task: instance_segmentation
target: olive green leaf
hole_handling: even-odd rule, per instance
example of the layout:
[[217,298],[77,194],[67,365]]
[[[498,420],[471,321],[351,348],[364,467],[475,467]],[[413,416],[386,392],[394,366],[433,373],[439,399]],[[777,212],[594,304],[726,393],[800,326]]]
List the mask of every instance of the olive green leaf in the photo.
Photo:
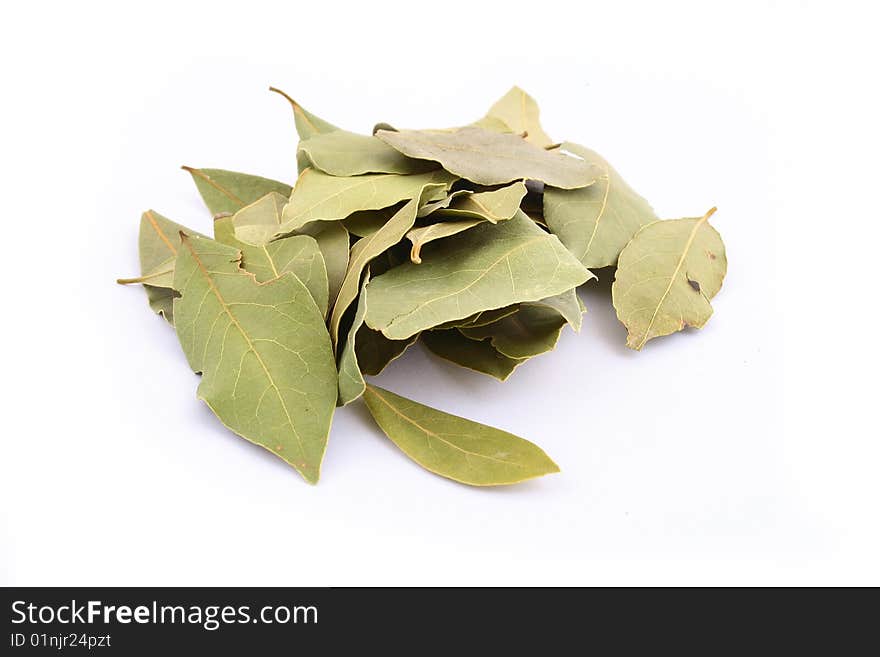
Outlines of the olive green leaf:
[[294,234],[307,235],[315,239],[322,255],[327,274],[328,284],[328,309],[334,304],[345,276],[349,260],[349,233],[339,222],[315,222],[306,225],[296,231]]
[[572,289],[557,295],[542,299],[536,302],[531,302],[531,305],[539,306],[549,308],[555,310],[576,332],[580,331],[582,324],[582,317],[586,309],[577,294],[576,288]]
[[153,311],[163,317],[169,324],[173,326],[173,300],[177,295],[176,291],[171,288],[165,287],[157,287],[144,283],[143,287],[147,295],[149,304]]
[[287,197],[291,192],[291,187],[287,184],[254,175],[217,169],[201,169],[184,166],[182,168],[190,173],[202,198],[212,215],[224,213],[233,213],[271,192],[277,192]]
[[399,203],[389,207],[376,210],[366,210],[354,212],[341,222],[350,233],[359,237],[367,237],[373,234],[380,228],[402,207],[403,203]]
[[417,341],[419,333],[405,340],[390,340],[380,333],[362,324],[358,333],[356,345],[356,352],[361,372],[366,375],[374,376],[379,374],[393,361],[398,358],[413,344]]
[[348,131],[337,130],[330,132],[316,135],[300,142],[297,151],[298,162],[301,170],[307,166],[311,166],[325,173],[336,176],[353,176],[369,173],[385,173],[408,174],[424,172],[436,167],[434,163],[408,158],[376,137],[356,134]]
[[497,185],[525,179],[534,179],[559,188],[568,189],[587,187],[595,182],[598,172],[594,167],[580,159],[564,154],[557,149],[548,151],[526,141],[517,135],[497,133],[471,126],[447,131],[424,131],[404,130],[397,132],[379,131],[376,136],[409,157],[437,161],[449,172],[476,183],[484,185]]
[[492,346],[503,355],[513,359],[524,359],[550,351],[555,347],[566,321],[556,310],[545,306],[522,304],[517,312],[487,325],[471,328],[464,327],[458,329],[465,337],[474,340],[482,340],[489,339]]
[[269,243],[278,232],[281,222],[282,211],[287,202],[287,197],[275,192],[271,192],[238,210],[234,213],[232,224],[237,238],[250,244],[257,245],[264,245]]
[[175,266],[174,286],[182,295],[173,302],[177,335],[192,369],[203,374],[197,393],[227,427],[248,440],[267,449],[295,467],[309,483],[317,482],[337,396],[337,375],[330,342],[321,312],[306,287],[290,272],[263,284],[239,267],[240,253],[234,248],[204,238],[183,236]]
[[719,234],[707,221],[714,212],[714,208],[701,218],[690,218],[653,222],[640,229],[621,253],[612,289],[612,297],[618,318],[628,330],[627,346],[638,351],[652,338],[670,334],[689,326],[700,328],[707,322],[712,313],[710,301],[720,289],[727,267],[725,248]]
[[457,327],[461,334],[473,340],[490,340],[491,345],[503,355],[515,359],[526,359],[551,350],[556,346],[562,330],[567,323],[577,332],[581,327],[584,308],[574,288],[561,294],[533,302],[526,302],[507,308],[505,312],[489,311],[469,322]]
[[176,294],[172,287],[175,261],[180,243],[179,233],[183,231],[195,235],[200,235],[152,210],[142,213],[139,231],[139,254],[141,269],[141,276],[134,278],[121,278],[116,281],[121,284],[142,283],[147,294],[149,305],[157,313],[164,317],[169,323],[173,325],[173,312],[172,301]]
[[[287,202],[287,198],[273,191],[239,210],[232,216],[236,239],[258,246],[267,244],[281,230],[282,212]],[[349,234],[343,227],[333,224],[321,222],[316,222],[299,228],[294,234],[308,236],[316,240],[325,268],[328,287],[328,299],[332,302],[336,298],[347,268],[349,255]]]
[[317,135],[336,131],[341,129],[334,125],[310,113],[300,106],[296,101],[283,91],[274,87],[270,87],[269,90],[278,94],[285,98],[290,104],[293,110],[296,128],[298,134],[301,140],[305,140]]
[[647,201],[637,194],[603,158],[593,151],[579,145],[566,142],[561,145],[563,149],[581,157],[587,162],[596,166],[601,172],[599,180],[591,187],[574,190],[544,189],[544,217],[549,228],[560,240],[585,266],[597,268],[615,265],[620,252],[638,230],[643,226],[658,219]]
[[447,208],[457,199],[467,195],[471,195],[475,191],[468,189],[459,189],[450,192],[443,198],[426,203],[419,211],[419,218],[423,218],[439,210]]
[[566,250],[556,237],[545,232],[520,211],[511,219],[494,225],[486,223],[431,245],[428,252],[422,254],[423,264],[404,263],[373,279],[365,292],[369,298],[365,320],[367,325],[393,339],[403,339],[444,322],[467,317],[479,311],[494,309],[525,301],[536,301],[562,293],[595,277]]
[[358,361],[356,350],[356,342],[358,338],[358,333],[363,324],[363,319],[366,307],[366,300],[363,290],[369,281],[370,275],[369,266],[364,270],[364,278],[355,314],[344,345],[339,355],[338,374],[338,395],[337,406],[343,406],[357,399],[365,392],[365,382]]
[[356,242],[351,250],[349,265],[337,299],[331,313],[329,326],[331,338],[334,345],[338,344],[339,327],[344,313],[357,296],[362,272],[370,261],[400,241],[415,222],[417,211],[426,198],[433,198],[436,193],[445,189],[445,183],[423,183],[422,187],[411,200],[406,203],[391,219],[372,235]]
[[450,174],[440,170],[416,175],[373,174],[351,177],[335,177],[307,168],[300,176],[290,196],[290,200],[283,212],[281,232],[291,232],[310,222],[341,220],[358,210],[372,210],[384,208],[417,196],[425,185],[431,183],[443,183],[438,187],[433,187],[434,193],[430,200],[443,193],[456,178]]
[[215,240],[240,250],[242,254],[242,268],[253,274],[258,282],[262,283],[278,277],[287,272],[292,272],[307,288],[324,316],[328,310],[328,290],[327,273],[321,252],[315,239],[306,235],[297,235],[288,237],[265,244],[255,245],[238,239],[233,222],[235,217],[226,216],[216,218],[214,224]]
[[559,471],[558,467],[543,450],[534,444],[507,432],[437,410],[374,386],[367,385],[364,399],[371,414],[385,434],[408,456],[429,471],[461,483],[478,486],[511,484]]
[[[420,252],[423,245],[434,240],[452,236],[474,227],[485,221],[493,223],[510,219],[518,211],[520,202],[526,193],[526,187],[521,181],[500,189],[475,193],[468,190],[460,190],[449,195],[446,199],[426,205],[424,209],[434,205],[429,214],[439,222],[411,229],[406,236],[412,243],[410,258],[413,263],[421,264]],[[461,218],[449,221],[446,217]],[[421,217],[428,216],[420,210]]]
[[449,195],[446,199],[427,204],[420,213],[420,218],[436,212],[441,217],[453,217],[481,219],[494,223],[510,219],[520,207],[520,203],[527,192],[525,184],[520,180],[512,184],[496,190],[480,192],[474,192],[470,190],[459,190]]
[[486,221],[485,219],[466,219],[468,220],[450,221],[442,222],[422,227],[412,229],[406,234],[406,238],[412,242],[412,246],[410,256],[411,261],[416,264],[421,264],[420,252],[423,245],[429,242],[439,239],[452,236],[474,227]]
[[401,355],[418,337],[403,341],[390,341],[379,333],[370,329],[362,323],[366,307],[366,298],[362,291],[370,279],[370,270],[368,266],[364,273],[364,280],[352,324],[339,358],[339,396],[338,405],[343,406],[359,398],[364,392],[365,384],[363,374],[378,375],[392,361]]
[[454,328],[483,326],[499,320],[516,312],[519,308],[518,303],[513,305],[501,308],[478,312],[466,318],[454,320],[437,325],[431,330]]
[[536,101],[528,94],[519,87],[514,86],[492,106],[480,125],[491,125],[491,119],[499,121],[512,132],[525,135],[526,140],[542,148],[553,144],[552,140],[543,130],[539,121],[539,109]]
[[436,355],[457,365],[484,374],[491,376],[501,381],[506,380],[518,365],[522,364],[526,360],[510,358],[501,353],[487,340],[480,341],[467,338],[455,329],[425,331],[421,335],[422,341],[427,348]]

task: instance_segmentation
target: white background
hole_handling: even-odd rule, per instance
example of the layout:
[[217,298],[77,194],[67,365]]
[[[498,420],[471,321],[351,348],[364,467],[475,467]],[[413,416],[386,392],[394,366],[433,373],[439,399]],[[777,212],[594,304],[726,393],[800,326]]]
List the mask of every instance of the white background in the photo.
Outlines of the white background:
[[[20,3],[6,7],[0,26],[3,236],[2,474],[0,584],[44,585],[639,584],[879,584],[876,276],[878,159],[877,16],[867,3],[739,2],[722,11],[711,3],[365,3],[228,3]],[[139,213],[149,207],[205,233],[211,222],[181,164],[246,171],[289,181],[295,173],[295,134],[289,106],[266,87],[281,86],[313,112],[345,128],[366,131],[378,120],[405,127],[450,126],[475,120],[514,83],[541,102],[543,126],[553,138],[581,142],[603,153],[663,217],[702,215],[712,205],[729,253],[730,271],[707,328],[653,341],[641,353],[629,352],[602,285],[583,292],[590,311],[581,334],[565,333],[556,351],[525,364],[505,385],[453,367],[415,348],[376,380],[379,385],[458,414],[510,430],[541,444],[564,472],[509,489],[474,490],[428,474],[403,456],[376,430],[360,402],[337,412],[320,484],[312,488],[280,460],[225,431],[195,396],[196,383],[168,326],[149,311],[142,290],[114,285],[115,277],[138,274],[136,239]]]

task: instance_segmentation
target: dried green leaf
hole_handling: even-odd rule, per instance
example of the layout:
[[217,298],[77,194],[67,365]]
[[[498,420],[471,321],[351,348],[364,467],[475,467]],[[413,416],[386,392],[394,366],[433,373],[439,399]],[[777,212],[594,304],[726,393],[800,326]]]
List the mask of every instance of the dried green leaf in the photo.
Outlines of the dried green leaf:
[[689,326],[700,328],[707,322],[713,312],[710,301],[720,289],[727,267],[725,248],[719,234],[707,221],[714,212],[714,208],[701,218],[691,218],[653,222],[642,228],[621,252],[612,289],[612,297],[618,318],[628,330],[627,347],[639,350],[652,338],[670,334]]
[[425,172],[438,167],[434,164],[406,157],[393,148],[374,136],[361,135],[343,130],[319,134],[300,142],[297,151],[298,164],[301,170],[309,166],[334,176],[353,176],[370,173],[411,174]]
[[417,341],[419,333],[405,340],[390,340],[380,333],[362,324],[357,337],[356,352],[361,371],[365,375],[377,376],[392,362],[398,358],[413,344]]
[[214,220],[215,240],[240,250],[242,254],[242,268],[255,275],[257,281],[261,283],[277,278],[287,272],[293,273],[307,288],[324,316],[328,310],[328,290],[327,273],[321,252],[315,239],[305,235],[290,236],[267,244],[255,245],[238,239],[234,225],[234,217],[226,216]]
[[366,290],[369,300],[365,321],[367,325],[393,339],[403,339],[444,322],[467,317],[477,312],[499,308],[523,301],[537,301],[569,290],[594,277],[561,244],[556,237],[543,231],[519,211],[512,219],[495,225],[486,223],[431,245],[422,256],[422,264],[405,263],[373,279]]
[[173,310],[172,301],[176,294],[172,288],[174,273],[174,265],[180,243],[179,233],[183,231],[195,235],[200,235],[152,210],[148,210],[141,215],[139,234],[139,254],[141,269],[141,276],[134,278],[123,278],[116,281],[121,284],[133,284],[140,283],[144,285],[150,307],[173,325]]
[[544,218],[551,231],[559,237],[561,242],[587,267],[599,268],[616,264],[620,252],[639,229],[657,218],[648,202],[637,194],[603,158],[593,151],[579,145],[566,142],[561,148],[581,157],[587,162],[596,166],[601,172],[599,179],[593,186],[576,190],[544,189]]
[[339,327],[344,313],[357,296],[362,272],[370,261],[401,240],[414,223],[418,209],[427,198],[432,198],[439,191],[445,190],[445,183],[423,183],[422,187],[411,200],[406,203],[385,225],[370,236],[362,239],[355,243],[351,250],[349,265],[337,299],[332,311],[329,324],[331,338],[334,345],[338,344]]
[[576,332],[580,331],[582,324],[582,316],[586,309],[577,294],[577,290],[574,288],[561,294],[542,299],[536,302],[531,302],[531,305],[535,305],[552,309],[558,313]]
[[297,132],[301,140],[306,140],[316,135],[323,134],[339,130],[341,129],[326,121],[307,111],[291,97],[280,89],[270,87],[270,91],[277,93],[286,99],[290,104],[292,108]]
[[199,169],[185,166],[181,167],[190,173],[202,198],[212,215],[227,213],[233,213],[273,191],[288,197],[292,188],[287,184],[261,177],[248,174],[217,169]]
[[436,326],[431,330],[481,326],[497,321],[518,311],[519,305],[514,303],[513,305],[497,309],[478,312],[466,318],[449,321]]
[[419,211],[419,218],[424,218],[439,210],[447,208],[457,199],[475,193],[470,189],[458,189],[448,193],[445,197],[437,200],[426,203]]
[[322,315],[307,288],[291,272],[265,283],[258,283],[252,274],[240,270],[238,250],[206,238],[184,237],[176,260],[174,286],[182,295],[173,302],[177,335],[192,369],[204,373],[197,394],[229,429],[272,452],[296,468],[306,480],[314,484],[318,479],[337,394],[337,375],[330,342]]
[[483,223],[487,220],[483,219],[466,219],[468,220],[451,221],[447,221],[411,229],[405,236],[412,244],[410,256],[411,261],[416,264],[420,264],[421,260],[420,253],[422,246],[429,242],[439,239],[453,236]]
[[336,300],[348,267],[350,242],[348,232],[339,222],[315,222],[306,225],[296,231],[294,234],[307,235],[315,239],[321,252],[327,273],[328,285],[328,309],[332,307]]
[[523,363],[525,359],[514,359],[502,354],[487,340],[480,341],[467,338],[455,329],[425,331],[421,334],[424,345],[434,354],[459,366],[484,374],[491,376],[501,381],[506,380],[512,373],[516,367]]
[[469,190],[459,190],[449,195],[445,201],[439,201],[427,205],[420,214],[420,218],[436,212],[436,217],[450,217],[474,219],[483,219],[492,223],[510,219],[520,209],[520,203],[526,194],[526,187],[523,182],[518,181],[499,189],[481,192],[473,192]]
[[526,140],[542,148],[553,144],[551,138],[545,133],[540,124],[539,117],[539,109],[536,101],[528,94],[519,87],[514,86],[492,106],[480,124],[484,126],[491,126],[493,119],[513,132],[526,135]]
[[169,324],[173,326],[173,300],[178,296],[175,290],[171,288],[152,286],[144,283],[143,287],[147,295],[149,304],[152,309],[166,320]]
[[383,431],[405,454],[429,471],[461,483],[479,486],[512,484],[559,471],[558,466],[535,444],[504,431],[434,409],[369,384],[365,393],[365,400],[372,416]]
[[334,177],[312,169],[306,169],[298,179],[283,214],[282,233],[291,232],[310,222],[341,220],[360,210],[372,210],[384,208],[417,196],[425,185],[431,183],[443,183],[433,188],[435,194],[430,200],[443,193],[456,178],[441,170],[416,175],[374,174],[351,177]]
[[368,237],[374,233],[380,228],[402,207],[403,203],[399,203],[389,207],[376,210],[366,210],[354,212],[341,222],[351,234],[360,237]]
[[497,185],[525,179],[534,179],[559,188],[568,189],[587,187],[595,182],[599,172],[582,160],[555,150],[548,151],[526,141],[517,135],[491,132],[477,127],[466,127],[447,131],[420,131],[408,130],[395,132],[379,131],[376,136],[409,157],[437,161],[448,171],[463,178],[482,185]]
[[363,324],[363,319],[366,308],[366,298],[363,291],[370,278],[369,266],[364,270],[364,277],[355,314],[344,345],[340,352],[338,368],[338,389],[339,393],[337,405],[344,406],[362,396],[366,385],[360,367],[356,350],[356,342],[358,338],[358,333]]
[[[449,195],[446,199],[427,204],[420,213],[420,217],[430,216],[438,222],[410,230],[407,235],[412,244],[410,259],[415,264],[421,264],[420,252],[423,245],[434,240],[452,236],[474,227],[485,221],[492,223],[511,219],[518,210],[520,202],[527,192],[523,182],[519,181],[501,189],[476,193],[469,190],[460,190]],[[430,213],[423,211],[432,205]]]
[[556,310],[543,306],[523,304],[517,312],[492,323],[483,326],[470,328],[464,327],[458,329],[465,337],[474,340],[490,340],[491,345],[502,354],[512,359],[526,359],[550,351],[555,347],[566,321]]
[[264,245],[269,243],[278,232],[280,227],[282,212],[288,198],[276,192],[271,192],[237,211],[233,215],[232,225],[238,239],[253,245]]

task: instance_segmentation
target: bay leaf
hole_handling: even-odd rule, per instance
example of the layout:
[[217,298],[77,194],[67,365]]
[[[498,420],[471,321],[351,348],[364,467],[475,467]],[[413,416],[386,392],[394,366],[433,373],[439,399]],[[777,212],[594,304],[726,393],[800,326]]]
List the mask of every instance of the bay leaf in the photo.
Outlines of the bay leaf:
[[[485,221],[493,223],[510,219],[518,211],[520,202],[527,192],[523,182],[519,181],[496,190],[475,193],[469,190],[461,190],[448,195],[446,199],[425,205],[434,206],[430,214],[438,222],[411,229],[406,235],[412,244],[410,258],[413,263],[421,264],[420,252],[423,245],[434,240],[452,236],[474,227]],[[420,217],[428,216],[420,211]]]
[[403,339],[444,322],[467,317],[479,311],[494,309],[525,301],[535,301],[567,291],[594,277],[554,236],[545,232],[519,211],[512,219],[496,224],[486,223],[431,245],[428,253],[422,253],[423,264],[404,263],[373,279],[365,292],[369,298],[365,320],[367,325],[393,339]]
[[325,173],[336,176],[353,176],[370,173],[384,173],[405,174],[422,173],[438,166],[422,160],[408,158],[376,137],[356,134],[348,131],[337,130],[332,132],[315,135],[299,143],[297,154],[300,171],[309,165]]
[[516,312],[519,307],[518,303],[502,308],[477,312],[470,316],[465,318],[453,320],[437,325],[431,330],[454,328],[480,326],[491,323]]
[[482,219],[469,219],[454,221],[446,221],[412,229],[407,232],[406,237],[412,244],[410,256],[411,261],[416,264],[421,264],[420,252],[423,245],[432,241],[455,235],[485,222],[487,220]]
[[366,307],[366,298],[362,291],[370,279],[370,268],[367,267],[352,324],[339,359],[339,398],[338,405],[343,406],[360,397],[364,391],[364,375],[378,375],[391,362],[401,355],[412,344],[416,341],[417,336],[405,341],[391,341],[362,323]]
[[647,201],[637,194],[603,158],[593,151],[566,141],[561,148],[577,155],[601,171],[598,181],[590,187],[574,190],[565,190],[546,188],[544,192],[544,218],[551,231],[559,237],[561,242],[586,266],[596,268],[615,265],[620,252],[642,226],[658,219]]
[[242,268],[255,275],[256,281],[262,283],[276,278],[290,271],[306,286],[324,317],[328,313],[328,286],[327,273],[321,252],[315,239],[306,235],[295,235],[268,243],[256,245],[238,239],[233,221],[235,217],[225,216],[214,220],[215,240],[242,251]]
[[595,182],[598,172],[586,162],[556,150],[548,151],[526,141],[517,135],[491,132],[477,127],[466,127],[448,131],[428,131],[402,130],[397,132],[377,131],[376,136],[409,157],[437,161],[448,171],[458,176],[482,185],[497,185],[525,179],[534,179],[559,188],[570,189],[589,186]]
[[400,241],[415,222],[417,211],[427,198],[432,198],[437,192],[445,189],[445,183],[435,183],[425,182],[414,198],[409,201],[385,224],[373,234],[356,242],[351,249],[349,265],[336,302],[332,310],[329,324],[331,338],[334,345],[338,345],[339,327],[344,313],[357,296],[362,272],[370,261]]
[[511,133],[515,132],[502,120],[496,117],[485,116],[480,119],[472,123],[473,126],[494,132],[505,133]]
[[282,96],[290,103],[293,111],[297,133],[301,140],[305,140],[317,135],[332,132],[341,129],[326,121],[307,111],[291,97],[283,91],[274,87],[270,87],[269,90]]
[[289,197],[292,188],[287,184],[258,176],[236,172],[217,169],[201,169],[185,166],[183,169],[190,173],[202,198],[212,215],[224,213],[233,213],[271,192],[276,192]]
[[556,310],[543,306],[523,304],[516,313],[489,324],[471,328],[465,327],[457,329],[467,338],[480,341],[488,339],[493,347],[503,355],[513,359],[526,359],[550,351],[555,347],[566,321]]
[[574,288],[561,294],[533,302],[526,302],[497,311],[487,311],[471,321],[456,327],[464,336],[473,340],[490,340],[491,345],[503,355],[516,359],[526,359],[551,350],[555,347],[564,326],[569,323],[576,332],[581,328],[584,308]]
[[485,126],[492,125],[492,120],[498,121],[509,130],[518,134],[526,134],[526,140],[542,148],[550,145],[554,142],[542,129],[539,119],[539,110],[536,100],[517,86],[513,86],[507,93],[494,103],[480,124]]
[[348,231],[339,222],[313,222],[298,229],[294,234],[307,235],[315,239],[323,258],[327,274],[328,284],[328,309],[332,307],[336,300],[348,267],[350,242]]
[[439,215],[444,217],[453,216],[467,218],[484,219],[492,223],[508,220],[514,216],[520,207],[520,203],[527,192],[525,184],[521,181],[517,182],[495,190],[465,194],[455,197],[447,207],[439,209]]
[[423,218],[439,210],[446,208],[456,199],[466,195],[470,195],[474,193],[474,191],[470,189],[459,189],[450,192],[443,198],[426,203],[419,211],[419,218]]
[[558,313],[576,332],[580,331],[582,324],[582,316],[586,309],[577,294],[577,290],[573,288],[565,292],[534,302],[530,304],[552,309]]
[[147,295],[149,304],[153,311],[163,317],[169,324],[173,326],[173,300],[178,296],[175,290],[165,287],[157,287],[144,283],[143,287]]
[[512,484],[559,471],[558,467],[543,450],[534,444],[507,432],[437,410],[368,384],[364,396],[368,409],[386,436],[415,462],[431,472],[464,484],[483,486]]
[[341,222],[351,234],[360,237],[367,237],[373,234],[380,228],[402,207],[403,203],[399,203],[389,207],[376,210],[366,210],[354,212]]
[[710,301],[720,289],[727,267],[725,248],[719,234],[708,222],[714,208],[701,218],[688,218],[653,222],[640,229],[621,253],[612,289],[612,297],[618,318],[628,330],[627,346],[638,351],[651,339],[681,330],[687,326],[699,328],[705,325],[712,313]]
[[173,325],[173,314],[172,301],[176,294],[172,288],[174,272],[174,265],[180,243],[179,235],[181,231],[196,235],[200,235],[152,210],[148,210],[141,215],[138,241],[141,276],[134,278],[121,278],[116,281],[123,285],[139,283],[144,285],[150,307],[164,318]]
[[523,363],[526,359],[514,359],[500,353],[488,340],[473,340],[466,337],[456,329],[432,330],[421,333],[421,339],[426,348],[439,357],[465,368],[491,376],[501,381],[506,380],[512,373],[516,367]]
[[479,312],[464,321],[458,319],[455,328],[470,327],[477,327],[492,323],[515,313],[519,308],[519,304],[515,304],[507,307]]
[[352,177],[334,177],[312,169],[306,169],[300,176],[290,196],[289,202],[283,211],[281,232],[291,232],[310,222],[342,220],[358,210],[377,210],[417,196],[425,185],[431,183],[443,183],[432,188],[434,195],[431,200],[444,192],[455,179],[452,175],[440,170],[416,175],[382,174],[370,174]]
[[258,246],[268,244],[278,232],[281,224],[282,212],[288,198],[276,192],[271,192],[236,211],[232,216],[232,223],[237,239]]
[[317,483],[337,396],[337,374],[329,338],[321,312],[306,287],[291,272],[265,283],[258,283],[252,274],[240,270],[238,250],[203,237],[183,237],[175,265],[174,286],[182,295],[173,302],[177,335],[192,369],[203,374],[197,393],[228,428],[246,439],[269,450],[294,467],[309,483]]
[[358,338],[358,333],[363,324],[363,319],[366,308],[366,298],[363,291],[370,279],[369,266],[364,270],[364,277],[355,314],[344,345],[339,355],[338,374],[338,395],[337,406],[344,406],[362,396],[366,385],[360,367],[356,350],[356,342]]
[[392,362],[398,358],[413,344],[417,341],[419,333],[404,340],[390,340],[380,333],[362,324],[357,337],[356,352],[361,371],[365,375],[377,376]]

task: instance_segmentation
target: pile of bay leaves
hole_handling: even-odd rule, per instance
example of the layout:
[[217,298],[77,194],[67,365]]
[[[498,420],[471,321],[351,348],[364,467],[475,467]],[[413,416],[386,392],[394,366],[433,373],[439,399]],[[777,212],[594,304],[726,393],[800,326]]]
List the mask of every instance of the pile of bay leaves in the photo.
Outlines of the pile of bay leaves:
[[591,268],[617,267],[611,295],[618,317],[628,331],[627,346],[640,350],[649,339],[706,323],[712,312],[710,300],[719,290],[727,267],[723,242],[707,221],[712,211],[695,218],[658,220],[651,208],[600,155],[576,143],[554,143],[542,129],[534,99],[515,86],[472,125],[440,130],[400,130],[378,123],[371,134],[351,133],[315,116],[278,90],[291,104],[300,141],[296,153],[299,174],[294,186],[250,174],[187,167],[213,219],[212,237],[184,227],[151,210],[142,215],[139,240],[141,276],[119,282],[143,284],[151,307],[173,325],[191,369],[202,376],[197,392],[227,428],[281,457],[310,482],[317,483],[334,409],[362,397],[379,427],[403,452],[429,471],[472,486],[510,484],[558,471],[556,464],[536,445],[512,434],[437,410],[364,382],[365,375],[376,375],[417,340],[440,358],[502,380],[529,358],[553,349],[566,324],[578,332],[584,310],[576,289],[595,278]]

